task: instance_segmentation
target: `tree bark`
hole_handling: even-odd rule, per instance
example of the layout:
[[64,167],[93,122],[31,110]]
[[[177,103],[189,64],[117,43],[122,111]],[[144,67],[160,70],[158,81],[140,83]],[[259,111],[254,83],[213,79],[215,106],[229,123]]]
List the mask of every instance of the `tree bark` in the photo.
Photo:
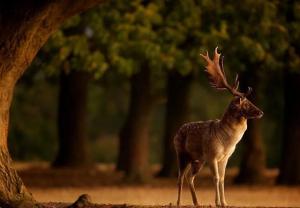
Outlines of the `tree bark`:
[[285,101],[284,114],[284,119],[283,134],[282,141],[283,139],[282,150],[282,159],[280,167],[280,173],[277,181],[281,184],[288,184],[292,185],[300,184],[300,153],[299,149],[300,145],[300,98],[297,96],[295,96],[295,89],[299,89],[300,85],[300,74],[286,71],[284,78],[284,97]]
[[176,155],[173,142],[173,139],[176,133],[180,126],[188,120],[189,106],[189,94],[192,81],[192,75],[184,76],[177,72],[171,72],[168,74],[167,91],[167,101],[166,105],[165,126],[164,138],[163,147],[163,157],[162,168],[157,175],[160,177],[165,177],[176,176],[177,174]]
[[15,84],[32,61],[36,54],[49,37],[58,27],[63,21],[71,16],[97,4],[100,0],[89,0],[85,1],[81,0],[50,1],[43,1],[39,2],[31,0],[24,2],[15,0],[7,1],[3,0],[0,4],[0,26],[1,30],[0,37],[0,206],[5,207],[34,207],[34,200],[30,193],[25,187],[23,183],[11,165],[11,158],[7,146],[7,139],[9,119],[9,112]]
[[[247,130],[243,136],[244,146],[244,150],[240,166],[240,170],[238,175],[235,179],[235,183],[245,183],[249,184],[262,183],[265,181],[265,174],[264,176],[265,168],[265,154],[262,139],[260,127],[260,120],[248,120],[248,125]],[[258,88],[259,86],[259,79],[256,71],[252,69],[260,68],[258,66],[252,66],[251,69],[243,73],[241,77],[242,90],[246,90],[249,85],[253,88],[253,92],[249,98],[254,104],[258,106],[259,102]]]
[[131,77],[130,83],[131,87],[130,100],[128,114],[124,124],[120,132],[119,136],[120,140],[119,147],[119,152],[117,165],[117,169],[125,171],[126,178],[130,181],[141,182],[147,177],[147,173],[149,162],[149,131],[152,111],[153,109],[153,102],[151,94],[150,77],[150,69],[144,68],[139,72]]
[[91,165],[91,161],[88,149],[87,134],[87,101],[88,85],[89,75],[87,72],[79,71],[72,70],[68,73],[61,69],[60,80],[59,102],[58,109],[58,127],[59,145],[58,154],[56,159],[53,164],[54,167],[85,167]]
[[17,173],[12,167],[12,161],[8,149],[7,145],[7,141],[9,121],[9,110],[11,103],[15,81],[14,83],[15,77],[8,73],[5,77],[1,77],[0,84],[0,130],[1,128],[0,135],[0,207],[16,207],[21,204],[25,201],[31,201],[34,203],[33,199],[31,195],[25,187],[22,181],[17,174]]

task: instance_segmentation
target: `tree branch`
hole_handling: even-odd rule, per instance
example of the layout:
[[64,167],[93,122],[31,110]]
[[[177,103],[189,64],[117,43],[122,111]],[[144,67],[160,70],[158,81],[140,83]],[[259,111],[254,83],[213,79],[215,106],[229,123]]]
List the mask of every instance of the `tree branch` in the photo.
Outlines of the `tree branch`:
[[14,0],[8,3],[4,1],[0,3],[0,27],[2,32],[0,34],[0,64],[0,78],[4,76],[7,72],[12,72],[15,76],[17,80],[21,74],[22,74],[32,61],[38,51],[44,44],[52,33],[68,18],[95,6],[105,0],[70,0],[58,1],[60,0],[52,1],[50,0],[46,1],[42,1],[38,3],[34,0],[28,1],[25,3]]
[[85,11],[105,1],[103,0],[75,0],[77,1],[71,0],[64,0],[66,1],[61,1],[62,4],[64,4],[65,12],[68,12],[64,14],[66,15],[66,19],[67,18],[69,17]]

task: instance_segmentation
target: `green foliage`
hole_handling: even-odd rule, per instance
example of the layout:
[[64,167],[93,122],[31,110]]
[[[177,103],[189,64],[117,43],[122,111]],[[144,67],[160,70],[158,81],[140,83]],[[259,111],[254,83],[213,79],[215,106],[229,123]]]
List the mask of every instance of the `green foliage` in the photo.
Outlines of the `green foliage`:
[[189,73],[198,68],[199,62],[199,49],[201,45],[201,30],[200,5],[193,0],[185,1],[146,1],[134,0],[129,3],[125,1],[108,1],[98,8],[84,16],[86,24],[93,30],[93,36],[91,39],[96,46],[101,48],[105,53],[109,67],[124,75],[129,76],[143,69],[146,65],[155,73],[160,73],[166,70],[178,70],[184,75]]
[[258,65],[262,68],[269,70],[279,69],[282,67],[281,58],[287,49],[289,44],[286,39],[287,31],[281,21],[277,21],[280,14],[279,1],[255,1],[249,0],[241,2],[234,2],[236,1],[224,2],[220,1],[221,8],[217,14],[219,15],[218,19],[215,24],[224,28],[225,38],[221,39],[222,50],[228,57],[230,56],[232,60],[226,60],[225,64],[230,66],[231,69],[241,71],[250,70],[248,66]]
[[161,21],[160,17],[157,12],[157,8],[154,4],[147,7],[145,7],[138,1],[136,0],[129,3],[122,1],[109,1],[105,3],[100,7],[88,13],[82,17],[87,27],[91,29],[93,36],[91,37],[94,47],[99,48],[105,53],[105,59],[107,62],[110,69],[114,69],[119,73],[129,77],[133,74],[142,69],[146,64],[151,70],[155,66],[159,66],[160,46],[155,41],[157,34],[152,29],[153,25],[159,24]]
[[[32,111],[31,107],[39,105],[48,106],[50,102],[47,97],[48,92],[53,93],[54,84],[44,79],[47,75],[55,75],[61,70],[83,70],[91,72],[95,78],[101,78],[101,90],[93,88],[90,95],[89,108],[90,112],[91,138],[96,138],[100,131],[115,135],[124,118],[128,100],[128,93],[127,78],[146,67],[151,69],[152,85],[154,93],[164,88],[165,84],[165,74],[172,70],[178,70],[183,76],[200,70],[199,78],[205,82],[195,89],[191,101],[193,105],[192,114],[192,119],[202,119],[220,116],[228,100],[227,95],[210,96],[216,92],[206,88],[206,79],[203,72],[203,62],[198,54],[209,49],[210,55],[214,46],[219,46],[220,51],[225,55],[225,69],[230,78],[233,73],[256,70],[264,85],[261,90],[264,94],[272,94],[272,97],[263,99],[262,103],[266,110],[266,126],[268,130],[264,134],[267,142],[273,145],[274,141],[272,137],[279,137],[282,115],[278,109],[282,109],[283,104],[282,95],[282,72],[287,68],[299,73],[300,65],[299,51],[300,37],[300,3],[296,1],[289,5],[285,1],[273,0],[260,1],[250,0],[241,1],[203,0],[158,0],[148,1],[134,0],[130,1],[118,0],[104,1],[101,6],[83,14],[74,17],[66,22],[63,28],[54,34],[42,50],[35,61],[35,68],[42,68],[41,72],[37,72],[36,78],[42,80],[39,84],[47,82],[44,87],[45,95],[36,100],[32,90],[22,86],[17,90],[12,119],[12,137],[19,138],[26,138],[22,146],[28,142],[33,147],[44,143],[55,149],[53,138],[54,133],[52,120],[43,120],[42,117],[50,117],[42,107]],[[36,118],[30,126],[19,121],[25,119],[26,112],[30,112],[27,116]],[[160,123],[163,119],[160,113],[156,118],[156,123]],[[21,95],[27,90],[28,101]],[[18,119],[17,114],[22,113],[23,112],[24,119]],[[15,153],[24,149],[19,146],[14,151]],[[43,155],[42,158],[49,158],[53,151],[47,155]],[[23,82],[38,82],[27,79]],[[21,144],[21,139],[12,141]],[[159,134],[153,136],[159,141]],[[17,153],[18,157],[22,157],[23,153]],[[101,130],[95,125],[104,126]],[[102,143],[94,140],[95,145]],[[104,158],[99,154],[96,158]],[[34,131],[33,126],[40,130]],[[275,145],[278,150],[279,143]],[[37,90],[39,94],[44,94]]]
[[100,78],[107,69],[108,65],[106,62],[103,52],[99,47],[94,46],[94,44],[91,40],[91,29],[86,25],[84,21],[85,19],[80,16],[75,16],[65,23],[64,27],[53,35],[49,40],[42,50],[36,62],[40,64],[38,67],[44,68],[48,74],[53,75],[57,74],[60,70],[65,70],[67,73],[71,70],[84,70],[92,73],[96,78]]
[[199,54],[201,43],[200,33],[201,25],[201,14],[200,5],[196,1],[190,0],[185,1],[158,1],[157,3],[161,8],[161,14],[164,21],[156,30],[159,35],[158,41],[162,49],[162,56],[161,56],[164,68],[171,70],[175,70],[179,71],[182,75],[186,75],[198,69],[200,59]]
[[286,57],[288,57],[288,65],[290,70],[294,72],[300,73],[300,57],[299,59],[300,53],[300,23],[299,25],[300,17],[299,13],[300,9],[300,3],[297,1],[291,1],[290,4],[283,5],[287,8],[284,10],[286,14],[285,23],[288,31],[288,35],[287,38],[290,44],[289,47],[288,53]]

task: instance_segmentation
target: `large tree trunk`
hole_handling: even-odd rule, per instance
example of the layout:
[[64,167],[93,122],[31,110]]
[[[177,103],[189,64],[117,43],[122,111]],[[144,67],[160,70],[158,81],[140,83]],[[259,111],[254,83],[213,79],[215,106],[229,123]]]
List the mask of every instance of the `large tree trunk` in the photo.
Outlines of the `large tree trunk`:
[[151,94],[150,77],[150,70],[145,68],[139,72],[132,77],[130,81],[131,86],[131,90],[129,108],[128,114],[124,124],[120,132],[119,154],[118,156],[117,169],[125,171],[126,178],[131,181],[142,182],[147,176],[149,161],[149,131],[152,111],[153,109],[153,102]]
[[72,70],[68,73],[62,70],[60,76],[60,89],[59,94],[58,117],[58,127],[59,145],[58,154],[56,159],[53,164],[53,166],[58,167],[85,167],[91,164],[90,155],[89,156],[87,137],[87,98],[89,74],[86,72]]
[[29,201],[33,202],[33,199],[31,195],[25,187],[22,181],[17,174],[17,172],[13,169],[11,165],[12,161],[8,149],[7,144],[7,140],[9,120],[9,110],[11,103],[16,76],[9,74],[1,77],[0,84],[0,130],[1,128],[0,135],[0,207],[16,207],[24,201]]
[[[248,120],[248,125],[247,130],[244,135],[242,140],[244,144],[244,150],[240,166],[240,170],[238,175],[235,179],[235,183],[249,183],[247,184],[263,183],[265,180],[265,174],[264,176],[265,168],[265,154],[262,139],[259,120]],[[242,89],[246,90],[248,86],[252,87],[254,92],[248,97],[255,105],[259,106],[259,89],[258,91],[259,83],[259,79],[255,70],[251,70],[254,69],[259,68],[259,66],[252,66],[248,72],[243,72],[241,82],[243,84]]]
[[163,147],[163,159],[162,168],[158,174],[159,177],[165,177],[176,176],[177,174],[176,155],[173,142],[173,139],[177,131],[182,124],[186,122],[188,118],[189,108],[189,93],[192,80],[192,75],[183,76],[179,73],[175,71],[168,74],[167,92],[166,115],[165,116],[165,127]]
[[25,1],[18,1],[13,0],[9,1],[0,1],[0,26],[1,30],[0,37],[0,206],[5,207],[17,207],[22,206],[33,207],[34,200],[31,195],[24,186],[21,180],[11,165],[11,158],[7,146],[7,139],[9,119],[9,111],[13,94],[14,87],[16,82],[32,61],[38,51],[52,33],[67,18],[97,4],[100,0],[91,0],[85,1],[81,0],[49,1],[43,1],[39,2],[31,0]]
[[280,174],[278,180],[279,183],[284,184],[300,184],[300,153],[299,149],[300,145],[300,98],[296,95],[295,97],[295,89],[299,89],[300,85],[300,74],[286,71],[284,79],[284,96],[285,100],[284,115],[284,119],[283,134],[282,141],[283,139],[282,152],[282,159],[280,167]]

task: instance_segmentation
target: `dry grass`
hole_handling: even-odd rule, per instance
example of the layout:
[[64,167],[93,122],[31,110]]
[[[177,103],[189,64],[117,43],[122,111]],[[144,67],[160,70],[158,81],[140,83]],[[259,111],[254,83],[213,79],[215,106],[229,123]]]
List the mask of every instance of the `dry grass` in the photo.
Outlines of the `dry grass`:
[[[120,204],[143,205],[166,205],[175,204],[177,193],[175,179],[155,179],[146,184],[138,186],[123,184],[121,181],[122,174],[112,172],[112,167],[102,166],[87,170],[57,170],[49,169],[47,164],[36,164],[31,165],[17,164],[16,166],[25,183],[38,201],[45,202],[73,202],[77,197],[83,193],[89,194],[92,198],[93,202],[99,204]],[[276,171],[269,171],[267,185],[261,186],[237,186],[229,185],[237,170],[232,169],[228,171],[227,178],[226,195],[228,203],[233,206],[272,207],[300,207],[300,187],[287,187],[270,185],[277,173]],[[198,179],[197,187],[196,187],[199,200],[201,205],[213,205],[214,199],[214,190],[212,186],[212,181],[208,171],[204,170]],[[188,189],[185,187],[182,198],[182,204],[187,205],[192,205],[191,197]]]

